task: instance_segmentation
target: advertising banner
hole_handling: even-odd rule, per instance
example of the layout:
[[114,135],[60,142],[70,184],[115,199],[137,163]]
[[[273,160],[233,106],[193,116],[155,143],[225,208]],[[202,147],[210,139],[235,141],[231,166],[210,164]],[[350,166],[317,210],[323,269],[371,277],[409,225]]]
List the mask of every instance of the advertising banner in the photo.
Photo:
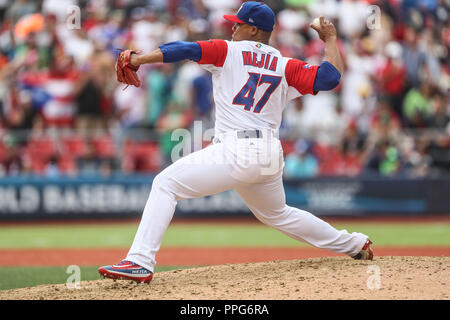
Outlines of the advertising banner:
[[[106,179],[97,177],[87,178],[69,178],[47,179],[35,177],[5,178],[0,180],[0,220],[21,220],[73,218],[87,217],[92,218],[137,217],[141,215],[151,189],[152,176],[119,176]],[[375,178],[366,179],[334,178],[315,178],[317,179],[285,180],[285,190],[287,204],[310,212],[316,215],[343,216],[398,215],[416,215],[449,213],[450,203],[450,180],[440,179],[397,179]],[[234,190],[222,193],[202,198],[179,200],[175,215],[179,217],[247,216],[252,214]]]

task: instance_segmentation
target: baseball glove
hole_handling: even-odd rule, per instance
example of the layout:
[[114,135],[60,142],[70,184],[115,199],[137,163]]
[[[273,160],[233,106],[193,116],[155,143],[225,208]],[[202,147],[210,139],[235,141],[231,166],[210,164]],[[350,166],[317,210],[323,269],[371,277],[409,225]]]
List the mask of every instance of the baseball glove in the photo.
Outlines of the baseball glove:
[[129,85],[133,85],[139,87],[141,83],[136,73],[140,67],[131,64],[130,62],[131,54],[136,53],[140,53],[132,50],[124,50],[119,53],[115,67],[117,77],[117,81]]

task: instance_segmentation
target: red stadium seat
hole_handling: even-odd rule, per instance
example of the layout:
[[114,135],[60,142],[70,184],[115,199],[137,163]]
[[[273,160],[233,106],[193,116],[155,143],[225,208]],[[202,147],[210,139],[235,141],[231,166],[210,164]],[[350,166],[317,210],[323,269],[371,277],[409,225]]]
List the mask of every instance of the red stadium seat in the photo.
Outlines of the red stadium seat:
[[339,156],[339,152],[333,147],[332,146],[322,145],[318,143],[315,143],[312,150],[315,155],[319,158],[319,160],[327,161],[331,158],[333,158]]
[[281,144],[284,152],[284,156],[286,156],[293,152],[294,150],[295,145],[295,141],[281,140]]
[[125,171],[130,172],[138,172],[155,173],[160,169],[162,161],[160,160],[162,159],[160,149],[158,143],[152,142],[147,142],[143,143],[139,142],[127,141],[124,146],[123,161],[122,167]]
[[362,168],[357,154],[353,154],[343,155],[339,152],[333,148],[329,150],[328,156],[322,156],[322,159],[320,159],[320,175],[327,176],[354,176],[360,173]]
[[340,168],[342,157],[339,151],[335,148],[331,146],[327,146],[318,144],[315,144],[313,148],[313,153],[317,156],[319,163],[319,175],[326,176],[332,176],[339,175]]
[[48,161],[42,158],[30,157],[29,156],[29,161],[30,167],[32,172],[38,174],[43,174],[45,171]]
[[338,159],[334,159],[336,160],[320,162],[319,169],[319,175],[322,176],[333,176],[337,175],[339,165],[339,161]]
[[58,161],[58,165],[61,172],[67,174],[75,172],[77,168],[76,163],[74,158],[70,156],[62,156]]
[[2,143],[0,143],[0,163],[4,161],[6,159],[7,155],[7,150],[6,146]]
[[72,137],[68,137],[62,138],[61,142],[62,152],[63,154],[73,156],[71,157],[76,157],[84,155],[87,147],[85,139],[79,136],[70,136]]
[[114,140],[109,136],[102,136],[100,137],[94,137],[92,140],[92,144],[96,154],[100,157],[114,157],[116,152],[115,147]]
[[362,170],[362,166],[358,155],[356,154],[351,154],[346,156],[345,155],[344,162],[345,166],[345,170],[344,175],[354,176],[358,175],[361,171]]
[[58,151],[54,140],[48,137],[42,138],[34,138],[29,141],[26,147],[25,151],[28,155],[32,161],[37,161],[35,162],[43,161],[44,163],[50,159],[53,155],[58,153]]

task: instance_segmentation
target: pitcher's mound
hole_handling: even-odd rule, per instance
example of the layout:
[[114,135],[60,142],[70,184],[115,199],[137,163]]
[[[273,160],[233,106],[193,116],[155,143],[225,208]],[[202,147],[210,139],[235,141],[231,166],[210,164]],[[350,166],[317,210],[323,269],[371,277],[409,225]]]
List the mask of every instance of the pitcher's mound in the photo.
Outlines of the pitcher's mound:
[[386,257],[377,257],[372,261],[358,261],[345,257],[318,258],[302,260],[276,261],[260,263],[234,264],[178,270],[156,273],[150,284],[137,284],[126,281],[115,281],[108,279],[81,282],[81,288],[69,290],[65,284],[57,285],[42,285],[37,287],[0,291],[0,299],[142,299],[165,300],[198,299],[231,300],[328,299],[450,299],[450,257]]

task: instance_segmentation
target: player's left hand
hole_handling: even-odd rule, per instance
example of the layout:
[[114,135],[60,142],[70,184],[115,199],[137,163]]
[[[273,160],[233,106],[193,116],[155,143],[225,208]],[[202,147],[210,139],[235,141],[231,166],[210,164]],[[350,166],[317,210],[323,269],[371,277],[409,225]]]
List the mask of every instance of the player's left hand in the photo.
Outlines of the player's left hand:
[[140,53],[132,50],[125,50],[120,52],[117,59],[115,67],[117,77],[117,81],[129,85],[133,85],[137,87],[141,84],[136,72],[139,70],[139,66],[134,65],[130,62],[132,54]]

